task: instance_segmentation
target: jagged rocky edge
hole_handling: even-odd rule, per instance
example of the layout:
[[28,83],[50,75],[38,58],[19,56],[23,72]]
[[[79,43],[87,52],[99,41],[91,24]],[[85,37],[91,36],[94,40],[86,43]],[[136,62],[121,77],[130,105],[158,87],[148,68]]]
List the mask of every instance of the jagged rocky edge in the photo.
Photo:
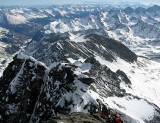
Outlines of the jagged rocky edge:
[[[48,71],[48,69],[43,63],[39,62],[33,58],[25,55],[17,55],[12,59],[14,59],[8,66],[5,70],[0,80],[1,80],[0,92],[1,98],[0,97],[1,103],[1,108],[0,110],[2,119],[0,119],[4,122],[19,122],[23,121],[26,122],[28,117],[31,115],[35,105],[38,98],[38,96],[42,89],[42,85],[43,85],[47,75]],[[22,121],[22,117],[25,117],[25,121],[24,118]]]
[[[44,37],[38,42],[37,42],[33,40],[29,43],[25,50],[24,54],[27,54],[32,56],[38,60],[45,63],[46,65],[50,65],[54,62],[58,62],[60,61],[65,62],[69,62],[67,58],[71,58],[76,60],[80,58],[86,59],[89,57],[95,57],[96,55],[101,56],[106,60],[109,61],[116,61],[117,57],[119,57],[127,61],[132,63],[137,60],[137,55],[130,50],[124,45],[117,41],[109,38],[107,38],[98,34],[92,33],[94,34],[87,34],[76,32],[74,32],[78,34],[68,33],[54,33],[47,35]],[[82,41],[75,41],[77,37]]]
[[[45,106],[52,102],[55,104],[50,105],[53,112],[52,112],[54,116],[63,112],[63,114],[68,114],[74,112],[95,112],[90,110],[92,104],[96,109],[97,103],[96,98],[102,100],[97,93],[89,89],[89,85],[92,83],[93,79],[88,77],[88,76],[80,73],[80,70],[77,74],[70,70],[71,65],[75,70],[78,66],[72,65],[60,64],[54,67],[50,70],[42,63],[37,61],[33,58],[22,54],[14,56],[14,61],[10,63],[7,69],[5,70],[1,80],[6,80],[2,83],[1,90],[1,96],[2,96],[1,100],[2,104],[1,105],[1,115],[2,119],[1,120],[5,119],[5,122],[28,122],[31,117],[30,123],[35,121],[37,115],[44,120],[48,117],[44,110],[45,110],[49,113],[47,107],[40,107],[43,105]],[[83,69],[88,68],[83,72],[87,72],[91,66],[90,62],[82,65]],[[71,103],[75,98],[74,103],[76,105],[78,106],[73,106],[64,107],[64,105]],[[58,88],[61,84],[62,89],[68,93],[63,93],[63,91],[61,93],[57,93],[62,90]],[[57,66],[60,73],[53,74],[57,68]],[[62,73],[67,70],[70,73],[67,75]],[[55,96],[58,94],[59,94],[59,97],[62,97],[55,100]],[[40,74],[36,74],[37,69],[39,68]],[[69,108],[73,111],[69,111],[62,108]],[[39,79],[38,83],[34,82],[35,79]],[[51,76],[48,82],[47,80],[47,76]],[[41,113],[43,112],[45,117],[42,118]],[[2,94],[5,90],[7,94]],[[54,96],[53,91],[55,91],[56,93]],[[33,75],[29,75],[32,71]],[[55,79],[53,84],[53,78]],[[73,77],[77,76],[76,79]],[[78,93],[80,95],[77,97]],[[47,98],[50,99],[51,100],[47,100]],[[18,115],[20,115],[18,120]],[[9,79],[8,81],[5,79]],[[35,88],[35,84],[37,84]],[[45,94],[45,96],[41,95]],[[44,111],[40,111],[41,109]],[[26,80],[29,79],[29,81]],[[22,94],[25,93],[25,95]]]
[[[109,94],[109,89],[104,90],[107,92],[98,93],[98,88],[101,89],[102,84],[107,84],[102,81],[96,76],[102,72],[94,72],[100,64],[93,58],[89,58],[83,63],[70,64],[68,63],[59,63],[54,64],[50,71],[43,63],[39,62],[33,58],[22,54],[14,56],[14,61],[10,63],[8,67],[5,71],[1,79],[1,93],[0,91],[1,97],[1,120],[8,122],[40,122],[45,121],[58,115],[63,114],[67,115],[74,112],[83,112],[91,114],[96,112],[99,106],[106,105],[102,97],[106,96],[112,96],[106,94]],[[118,84],[116,88],[114,95],[123,96],[125,92],[119,88]],[[116,77],[113,72],[104,66],[99,69],[105,70],[106,69],[108,73],[114,76],[109,79],[112,79]],[[132,120],[129,116],[123,114],[125,119]],[[99,86],[97,80],[102,83]],[[117,78],[116,81],[122,81]],[[96,100],[99,99],[100,103]],[[3,92],[6,91],[6,94]]]

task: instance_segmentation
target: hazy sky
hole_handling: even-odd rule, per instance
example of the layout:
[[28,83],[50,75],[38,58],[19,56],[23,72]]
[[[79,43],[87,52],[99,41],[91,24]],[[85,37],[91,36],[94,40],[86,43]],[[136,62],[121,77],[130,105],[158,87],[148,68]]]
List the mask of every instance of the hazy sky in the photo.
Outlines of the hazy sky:
[[[64,4],[77,3],[92,2],[99,2],[97,3],[104,2],[109,2],[109,4],[111,0],[4,0],[0,0],[0,5],[45,5],[60,4]],[[146,4],[156,4],[160,5],[160,0],[112,0],[114,3],[125,2],[140,2]]]

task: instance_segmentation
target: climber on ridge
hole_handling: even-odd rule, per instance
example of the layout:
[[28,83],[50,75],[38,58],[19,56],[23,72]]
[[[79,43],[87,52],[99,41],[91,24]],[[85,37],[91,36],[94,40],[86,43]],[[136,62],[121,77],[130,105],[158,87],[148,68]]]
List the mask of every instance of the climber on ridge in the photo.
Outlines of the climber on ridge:
[[113,123],[123,123],[123,122],[120,117],[117,116],[117,112],[114,112],[113,115]]
[[123,122],[119,116],[118,116],[117,112],[116,112],[109,108],[109,106],[105,105],[98,99],[96,100],[98,103],[98,107],[99,105],[98,112],[98,113],[100,117],[101,118],[107,123],[123,123]]
[[[105,112],[105,113],[103,113],[100,116],[106,123],[123,123],[122,119],[118,116],[117,112],[112,112],[112,113],[110,112],[110,109],[108,109],[108,113]],[[110,114],[111,113],[111,114]]]

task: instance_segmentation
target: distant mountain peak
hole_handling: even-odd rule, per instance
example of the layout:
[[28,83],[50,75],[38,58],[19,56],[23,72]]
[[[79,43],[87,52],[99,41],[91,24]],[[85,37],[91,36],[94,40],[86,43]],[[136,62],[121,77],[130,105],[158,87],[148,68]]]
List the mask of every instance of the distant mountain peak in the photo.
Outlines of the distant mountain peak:
[[105,108],[105,112],[111,111],[116,111],[124,121],[133,123],[140,122],[155,123],[160,121],[160,98],[158,97],[160,84],[158,82],[160,79],[160,64],[154,61],[160,61],[159,56],[160,21],[159,6],[148,7],[141,5],[131,5],[127,4],[111,6],[104,4],[97,5],[93,4],[73,5],[54,5],[46,8],[14,7],[0,7],[0,68],[2,76],[0,80],[0,122],[8,123],[33,122],[66,122],[66,121],[75,123],[79,121],[83,122],[101,123],[100,113],[96,114],[98,109],[102,113],[101,107]]

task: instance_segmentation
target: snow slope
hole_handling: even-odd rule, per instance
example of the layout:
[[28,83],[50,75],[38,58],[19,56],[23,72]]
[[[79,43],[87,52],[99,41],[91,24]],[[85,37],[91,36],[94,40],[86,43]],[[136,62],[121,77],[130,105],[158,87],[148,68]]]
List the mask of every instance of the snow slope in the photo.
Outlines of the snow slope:
[[[114,91],[111,89],[117,89],[117,87],[112,88],[109,86],[112,81],[107,75],[103,74],[99,74],[95,72],[99,70],[105,71],[101,67],[97,67],[94,72],[94,75],[90,75],[90,77],[96,78],[100,77],[101,79],[96,80],[98,84],[93,84],[93,85],[100,96],[97,98],[107,104],[114,109],[119,111],[122,115],[123,114],[127,115],[123,118],[129,122],[134,123],[140,122],[143,123],[155,119],[154,112],[156,107],[160,107],[160,97],[157,95],[160,93],[159,89],[160,85],[159,81],[160,79],[160,63],[150,60],[145,58],[139,57],[135,60],[129,62],[130,57],[135,57],[130,55],[127,56],[128,60],[122,56],[127,52],[128,55],[131,51],[126,51],[125,52],[125,47],[116,44],[120,42],[115,42],[115,44],[113,40],[105,39],[102,35],[90,34],[88,36],[82,33],[70,33],[65,34],[54,34],[46,36],[45,38],[36,44],[35,43],[33,49],[31,48],[32,42],[26,50],[29,55],[30,51],[32,53],[30,54],[39,60],[44,62],[49,67],[57,65],[61,61],[69,62],[75,65],[80,67],[74,73],[77,75],[85,77],[79,73],[90,73],[91,69],[94,65],[90,64],[88,65],[86,64],[81,67],[84,61],[89,57],[94,57],[100,64],[105,66],[113,72],[118,74],[118,71],[123,71],[126,76],[128,77],[129,81],[125,82],[123,77],[118,77],[121,81],[119,87],[127,93],[125,96],[117,96],[116,93],[122,93],[118,90]],[[112,96],[107,96],[111,90]],[[105,82],[109,82],[109,84],[105,85]],[[52,64],[54,60],[56,63]],[[51,56],[53,61],[50,60]],[[35,51],[33,54],[32,50]],[[113,49],[111,48],[113,44]],[[145,111],[143,109],[146,107]],[[110,55],[106,54],[112,54]]]
[[[3,119],[8,122],[19,122],[19,118],[22,121],[26,121],[31,123],[36,122],[46,121],[50,118],[57,116],[66,115],[71,114],[77,112],[82,112],[86,113],[93,114],[100,110],[102,110],[104,106],[111,109],[113,111],[117,111],[121,117],[125,122],[136,123],[156,122],[160,119],[158,111],[160,110],[155,104],[150,102],[139,94],[140,95],[133,94],[127,90],[131,89],[133,92],[137,92],[134,88],[134,80],[130,84],[123,80],[123,76],[118,76],[117,72],[113,72],[108,68],[112,67],[108,64],[104,63],[105,65],[100,64],[101,61],[99,57],[98,61],[94,58],[87,58],[84,62],[79,62],[83,59],[76,60],[70,59],[73,63],[53,63],[49,68],[44,64],[31,57],[27,56],[23,54],[17,54],[12,62],[7,68],[2,78],[2,82],[3,87],[7,87],[1,89],[0,93],[2,97],[0,99],[2,102],[2,112],[0,112],[1,117],[0,120],[3,121]],[[20,115],[22,111],[28,115],[22,116]],[[10,75],[6,75],[7,71],[9,71]],[[18,114],[21,117],[13,117]],[[123,60],[120,62],[126,64]],[[136,63],[130,63],[132,66]],[[116,66],[119,65],[118,61]],[[136,75],[135,78],[138,79]],[[139,68],[135,68],[135,70]],[[118,82],[120,85],[119,87]]]
[[[127,46],[133,51],[140,55],[150,58],[154,60],[158,59],[155,57],[159,57],[159,45],[154,46],[154,49],[158,51],[153,53],[153,45],[149,42],[152,41],[159,40],[160,38],[160,24],[159,17],[160,19],[159,9],[155,9],[155,14],[153,14],[153,12],[149,7],[148,9],[144,8],[130,8],[132,11],[129,10],[129,7],[124,9],[122,8],[110,8],[106,9],[102,8],[105,6],[98,6],[100,7],[94,6],[89,7],[88,5],[87,10],[87,12],[90,11],[84,15],[83,11],[78,11],[79,15],[80,16],[70,17],[67,15],[62,18],[58,18],[56,19],[52,22],[44,27],[46,33],[59,32],[63,33],[66,32],[82,31],[90,29],[98,29],[103,30],[107,33],[109,37],[120,41]],[[77,13],[77,9],[72,9],[72,13]],[[75,8],[79,8],[80,7],[75,5]],[[97,7],[98,11],[97,13],[96,7]],[[153,6],[153,8],[156,7],[157,6]]]
[[[91,104],[98,105],[97,99],[101,100],[103,104],[107,104],[112,108],[119,111],[119,112],[126,121],[131,123],[158,122],[159,118],[160,98],[159,82],[160,78],[160,63],[154,61],[159,61],[160,51],[160,47],[159,43],[160,39],[160,11],[157,6],[155,6],[148,8],[124,8],[108,7],[100,5],[67,5],[65,6],[53,6],[41,9],[35,9],[17,8],[6,10],[5,15],[7,22],[14,27],[23,25],[22,28],[33,24],[34,29],[40,27],[44,27],[39,29],[45,32],[45,37],[41,38],[38,42],[33,39],[27,46],[25,53],[26,53],[36,58],[39,62],[32,58],[23,55],[17,58],[26,61],[19,69],[13,67],[13,70],[17,69],[12,76],[12,81],[8,79],[9,86],[4,86],[9,88],[9,91],[3,91],[12,96],[19,96],[18,93],[21,89],[23,85],[21,82],[21,76],[26,77],[30,85],[30,73],[33,77],[31,80],[36,80],[35,83],[40,81],[37,78],[43,79],[44,84],[36,86],[40,91],[36,102],[29,100],[27,105],[31,105],[30,101],[35,105],[34,110],[29,112],[27,118],[31,120],[41,120],[41,115],[48,115],[44,112],[49,112],[55,115],[56,107],[60,107],[68,113],[77,112],[81,111],[87,113],[89,109],[84,110],[84,108],[88,103]],[[66,69],[74,67],[73,68],[74,81],[68,85],[75,91],[68,91],[68,86],[62,82],[68,82],[67,77],[68,74],[63,74],[62,81],[58,78],[54,79],[55,76],[59,71],[67,71]],[[5,68],[3,62],[8,64],[8,60],[5,60],[11,55],[6,55],[6,49],[12,45],[1,42],[0,45],[1,57],[1,68]],[[6,114],[12,116],[18,110],[17,106],[22,107],[18,104],[16,105],[7,101],[9,95],[3,94],[4,98],[1,99],[8,104],[7,110],[10,110]],[[116,41],[107,38],[117,39],[128,47],[138,55],[138,57],[125,48]],[[0,37],[5,37],[10,31],[10,29],[0,28]],[[83,79],[88,79],[95,80],[90,86],[83,83]],[[43,66],[48,72],[41,71],[41,67],[37,71],[37,66]],[[1,16],[0,22],[6,20]],[[70,112],[63,107],[71,108]],[[48,103],[54,104],[55,107],[48,105]],[[48,74],[50,69],[54,74]],[[44,62],[48,67],[40,63]],[[44,93],[44,97],[39,96]],[[115,82],[114,77],[118,79]],[[30,91],[28,87],[26,92]],[[7,81],[5,78],[3,82]],[[58,100],[53,101],[54,98]],[[56,111],[60,114],[62,112]],[[43,73],[45,77],[42,77]],[[42,112],[38,112],[40,109]]]

